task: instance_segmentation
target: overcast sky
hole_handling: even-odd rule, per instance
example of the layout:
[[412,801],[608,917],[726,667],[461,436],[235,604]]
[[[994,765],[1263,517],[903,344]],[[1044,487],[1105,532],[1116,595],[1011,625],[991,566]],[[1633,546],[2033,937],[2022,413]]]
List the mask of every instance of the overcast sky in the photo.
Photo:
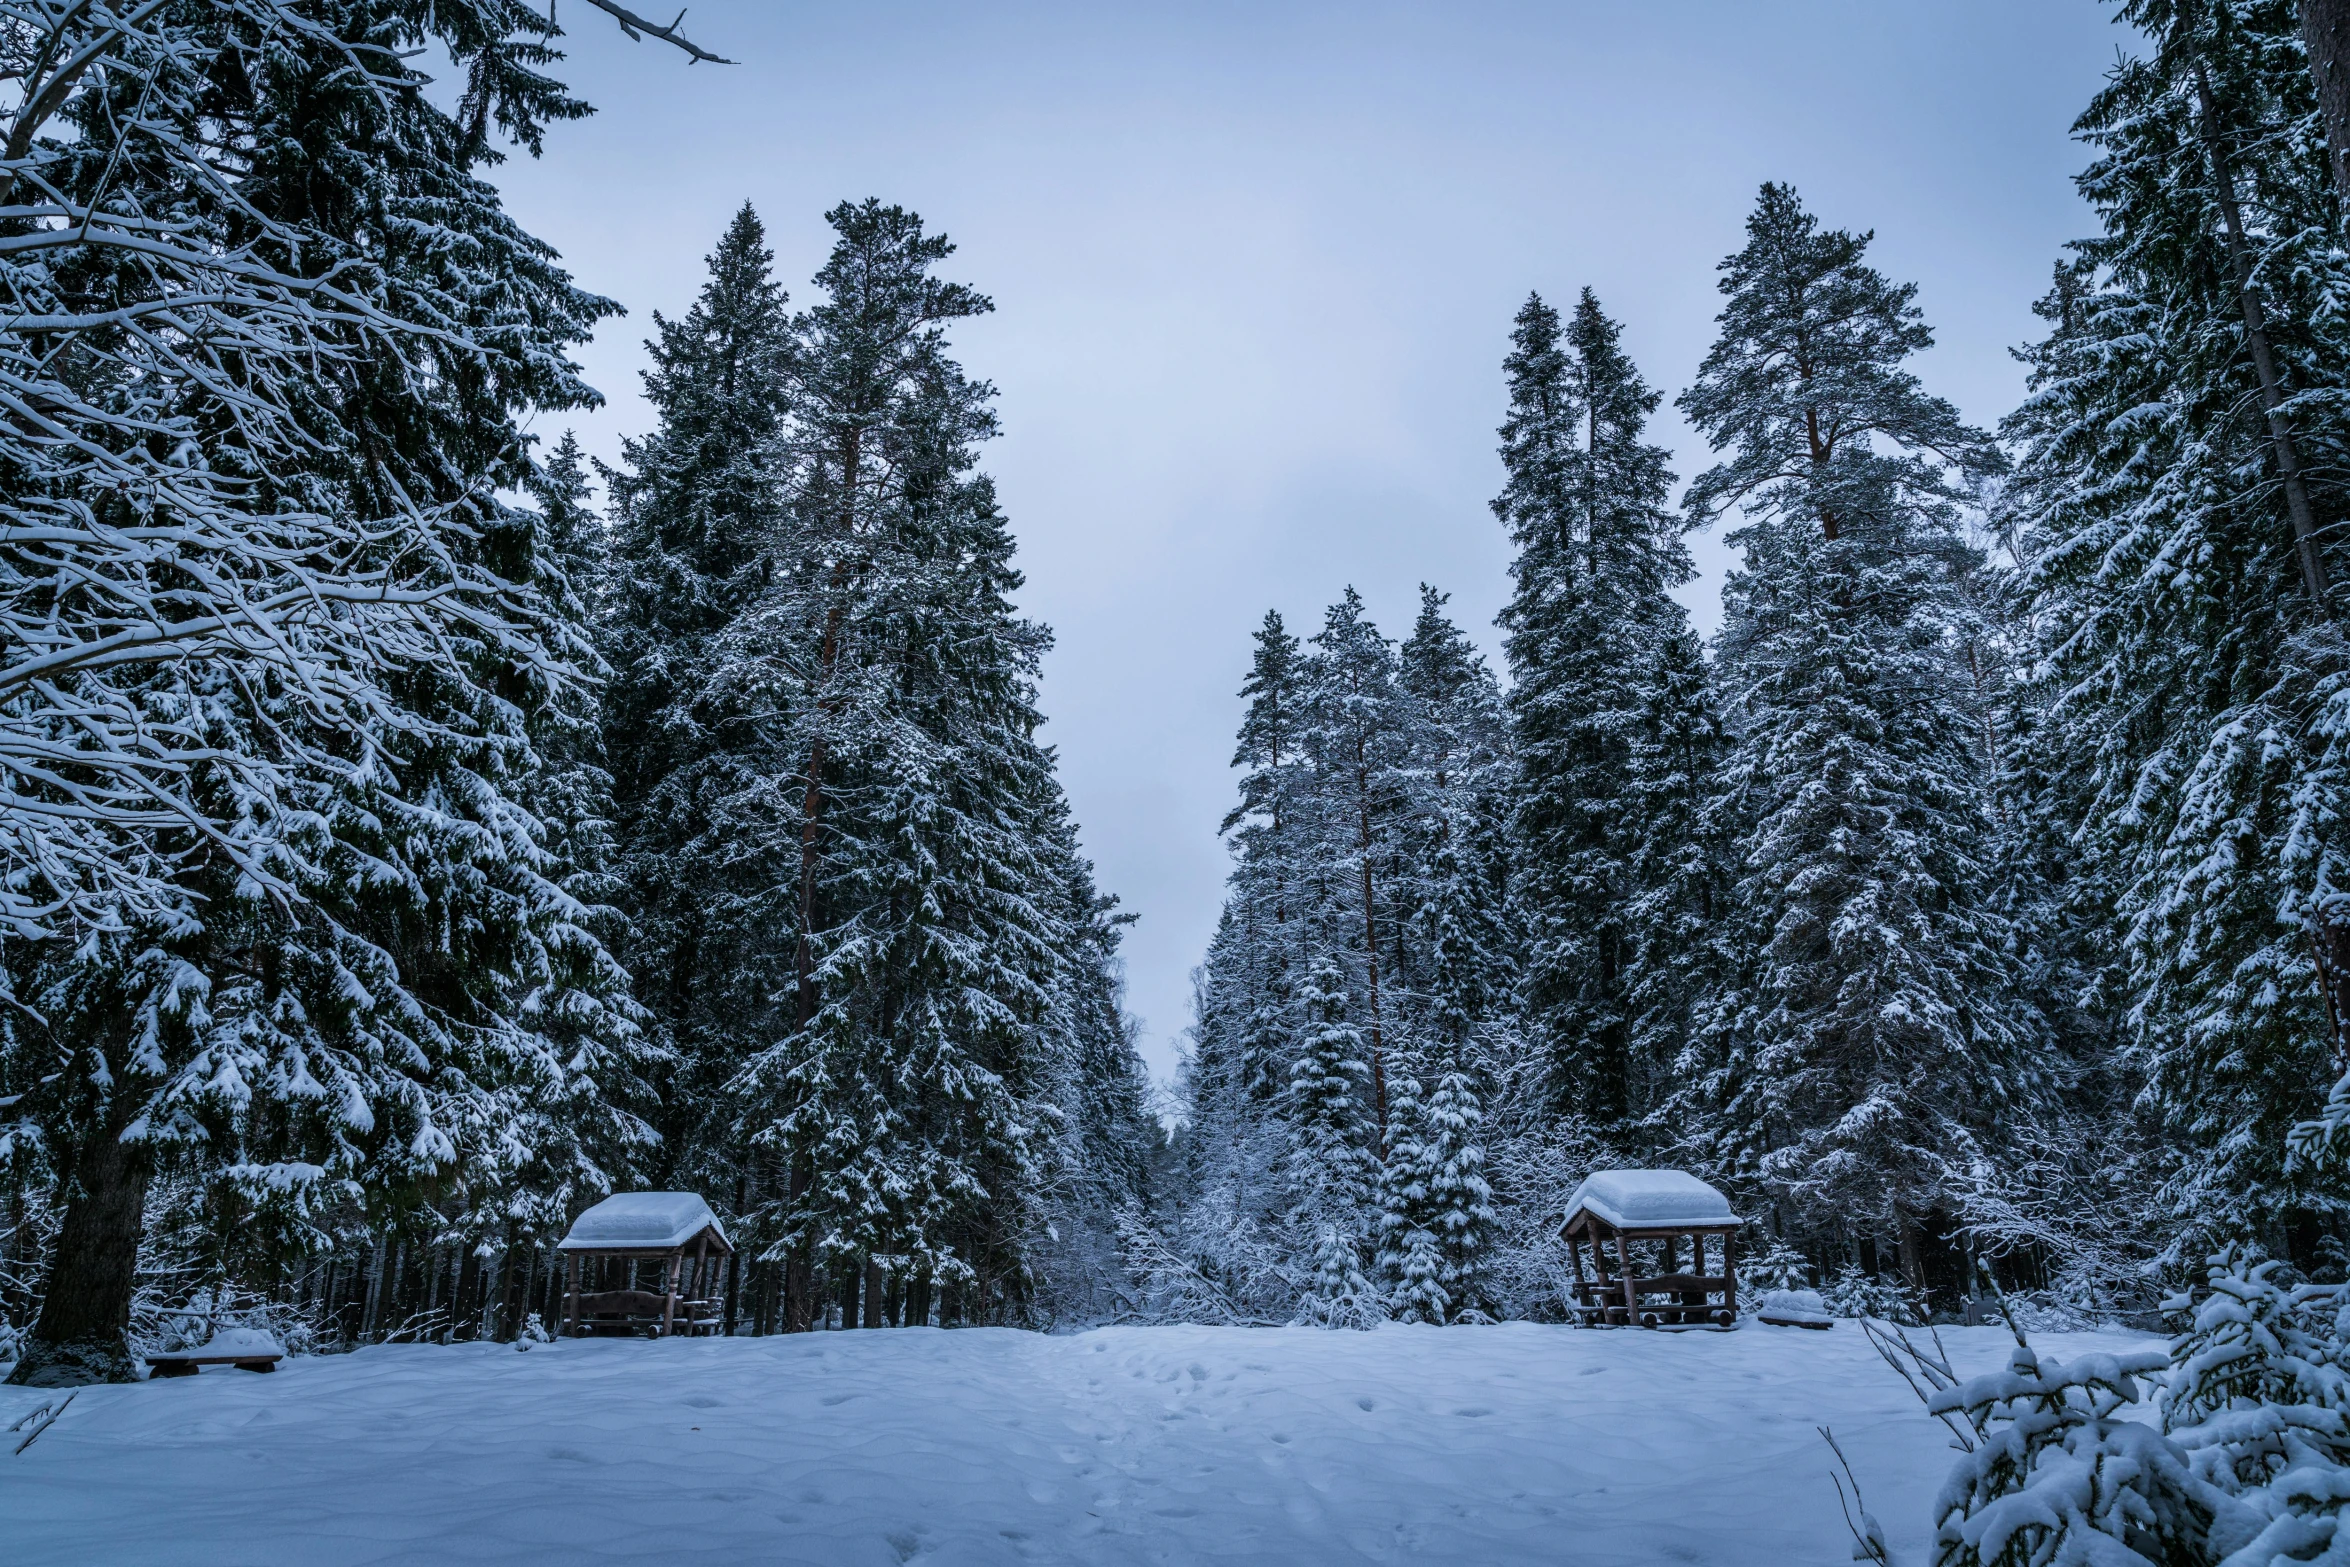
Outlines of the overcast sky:
[[[999,311],[957,333],[960,357],[998,387],[1005,435],[984,454],[1020,541],[1025,610],[1058,633],[1041,690],[1048,730],[1103,885],[1142,917],[1128,939],[1129,996],[1154,1073],[1170,1073],[1229,862],[1215,829],[1233,794],[1229,761],[1250,632],[1269,606],[1303,634],[1350,582],[1392,636],[1407,631],[1422,580],[1449,591],[1460,623],[1500,662],[1491,620],[1507,594],[1507,549],[1491,513],[1507,328],[1530,289],[1563,304],[1592,285],[1667,406],[1656,429],[1687,479],[1706,455],[1669,409],[1711,341],[1715,264],[1736,246],[1760,181],[1789,180],[1827,224],[1875,230],[1877,266],[1912,281],[1941,343],[1920,365],[1927,384],[1988,425],[2015,403],[2022,382],[2008,349],[2029,337],[2057,247],[2085,229],[2068,129],[2124,41],[2094,0],[1654,0],[1650,3],[1008,5],[701,1],[686,31],[739,65],[690,65],[658,45],[628,45],[580,0],[569,0],[570,80],[601,112],[498,172],[513,210],[562,252],[581,283],[629,307],[582,356],[609,406],[569,422],[606,459],[650,420],[638,386],[650,313],[689,306],[720,228],[746,198],[757,206],[795,300],[829,247],[824,209],[868,194],[911,207],[960,245],[945,271],[992,294]],[[1698,538],[1705,577],[1686,593],[1702,627],[1717,622],[1722,547]]]

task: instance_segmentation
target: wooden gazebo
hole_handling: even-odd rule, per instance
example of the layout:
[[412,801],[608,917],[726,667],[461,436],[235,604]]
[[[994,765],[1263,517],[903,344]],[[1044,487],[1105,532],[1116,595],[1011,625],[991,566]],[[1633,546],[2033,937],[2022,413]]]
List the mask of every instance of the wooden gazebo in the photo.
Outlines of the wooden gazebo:
[[[722,1262],[733,1250],[711,1209],[699,1194],[682,1192],[638,1192],[612,1195],[580,1215],[557,1248],[566,1258],[564,1334],[574,1336],[602,1332],[664,1337],[679,1333],[715,1332],[720,1328],[719,1277]],[[638,1289],[638,1273],[648,1262],[658,1267],[659,1290]]]
[[[1721,1192],[1681,1170],[1608,1170],[1591,1174],[1571,1197],[1562,1230],[1572,1259],[1577,1310],[1588,1325],[1733,1326],[1737,1318],[1734,1236],[1742,1224]],[[1641,1277],[1631,1247],[1643,1243],[1661,1248],[1661,1268]],[[1719,1272],[1708,1271],[1707,1240],[1719,1245]],[[1583,1248],[1589,1244],[1592,1267],[1586,1273]],[[1680,1247],[1685,1240],[1689,1249],[1684,1267]]]

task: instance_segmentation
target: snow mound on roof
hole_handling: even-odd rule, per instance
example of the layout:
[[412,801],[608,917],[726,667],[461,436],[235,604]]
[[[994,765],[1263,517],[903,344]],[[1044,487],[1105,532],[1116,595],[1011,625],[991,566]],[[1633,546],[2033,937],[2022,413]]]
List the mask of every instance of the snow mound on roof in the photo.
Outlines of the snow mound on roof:
[[1656,1228],[1677,1224],[1734,1224],[1740,1222],[1722,1192],[1680,1170],[1603,1170],[1586,1177],[1570,1199],[1568,1213],[1584,1207],[1609,1224],[1620,1229]]
[[682,1245],[706,1228],[719,1228],[714,1214],[700,1194],[685,1192],[637,1192],[612,1195],[581,1214],[557,1249],[566,1250],[625,1248],[654,1249]]

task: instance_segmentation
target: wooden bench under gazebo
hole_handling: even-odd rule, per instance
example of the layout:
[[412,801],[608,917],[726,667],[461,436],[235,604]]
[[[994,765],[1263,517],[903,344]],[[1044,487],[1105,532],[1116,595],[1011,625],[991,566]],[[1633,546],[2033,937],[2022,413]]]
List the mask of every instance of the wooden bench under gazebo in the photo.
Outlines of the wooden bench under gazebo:
[[[1742,1223],[1720,1191],[1679,1170],[1609,1170],[1592,1173],[1573,1193],[1562,1229],[1573,1262],[1576,1309],[1587,1325],[1734,1326],[1737,1313],[1734,1238]],[[1639,1272],[1632,1247],[1657,1247],[1662,1267],[1644,1276]],[[1719,1272],[1709,1272],[1707,1241],[1718,1244]],[[1586,1273],[1583,1246],[1588,1242],[1593,1267]],[[1683,1241],[1688,1244],[1686,1267],[1680,1254]]]
[[[723,1261],[733,1250],[711,1209],[699,1194],[682,1192],[639,1192],[612,1195],[580,1215],[557,1248],[567,1258],[563,1334],[623,1333],[657,1337],[718,1331],[721,1325],[718,1285]],[[637,1271],[648,1263],[659,1267],[659,1290],[637,1289]]]

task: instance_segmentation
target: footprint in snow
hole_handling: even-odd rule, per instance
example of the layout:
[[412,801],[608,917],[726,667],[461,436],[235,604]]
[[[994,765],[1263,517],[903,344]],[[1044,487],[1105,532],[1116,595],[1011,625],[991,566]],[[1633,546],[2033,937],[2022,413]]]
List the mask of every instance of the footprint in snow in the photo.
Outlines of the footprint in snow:
[[846,1403],[857,1395],[849,1393],[838,1393],[824,1396],[820,1400],[820,1404],[827,1407],[833,1407]]
[[1459,1417],[1475,1418],[1488,1416],[1492,1414],[1491,1409],[1479,1407],[1469,1407],[1454,1411],[1455,1415]]
[[1368,1398],[1359,1398],[1356,1402],[1359,1409],[1366,1412],[1370,1412],[1376,1409],[1375,1400]]

